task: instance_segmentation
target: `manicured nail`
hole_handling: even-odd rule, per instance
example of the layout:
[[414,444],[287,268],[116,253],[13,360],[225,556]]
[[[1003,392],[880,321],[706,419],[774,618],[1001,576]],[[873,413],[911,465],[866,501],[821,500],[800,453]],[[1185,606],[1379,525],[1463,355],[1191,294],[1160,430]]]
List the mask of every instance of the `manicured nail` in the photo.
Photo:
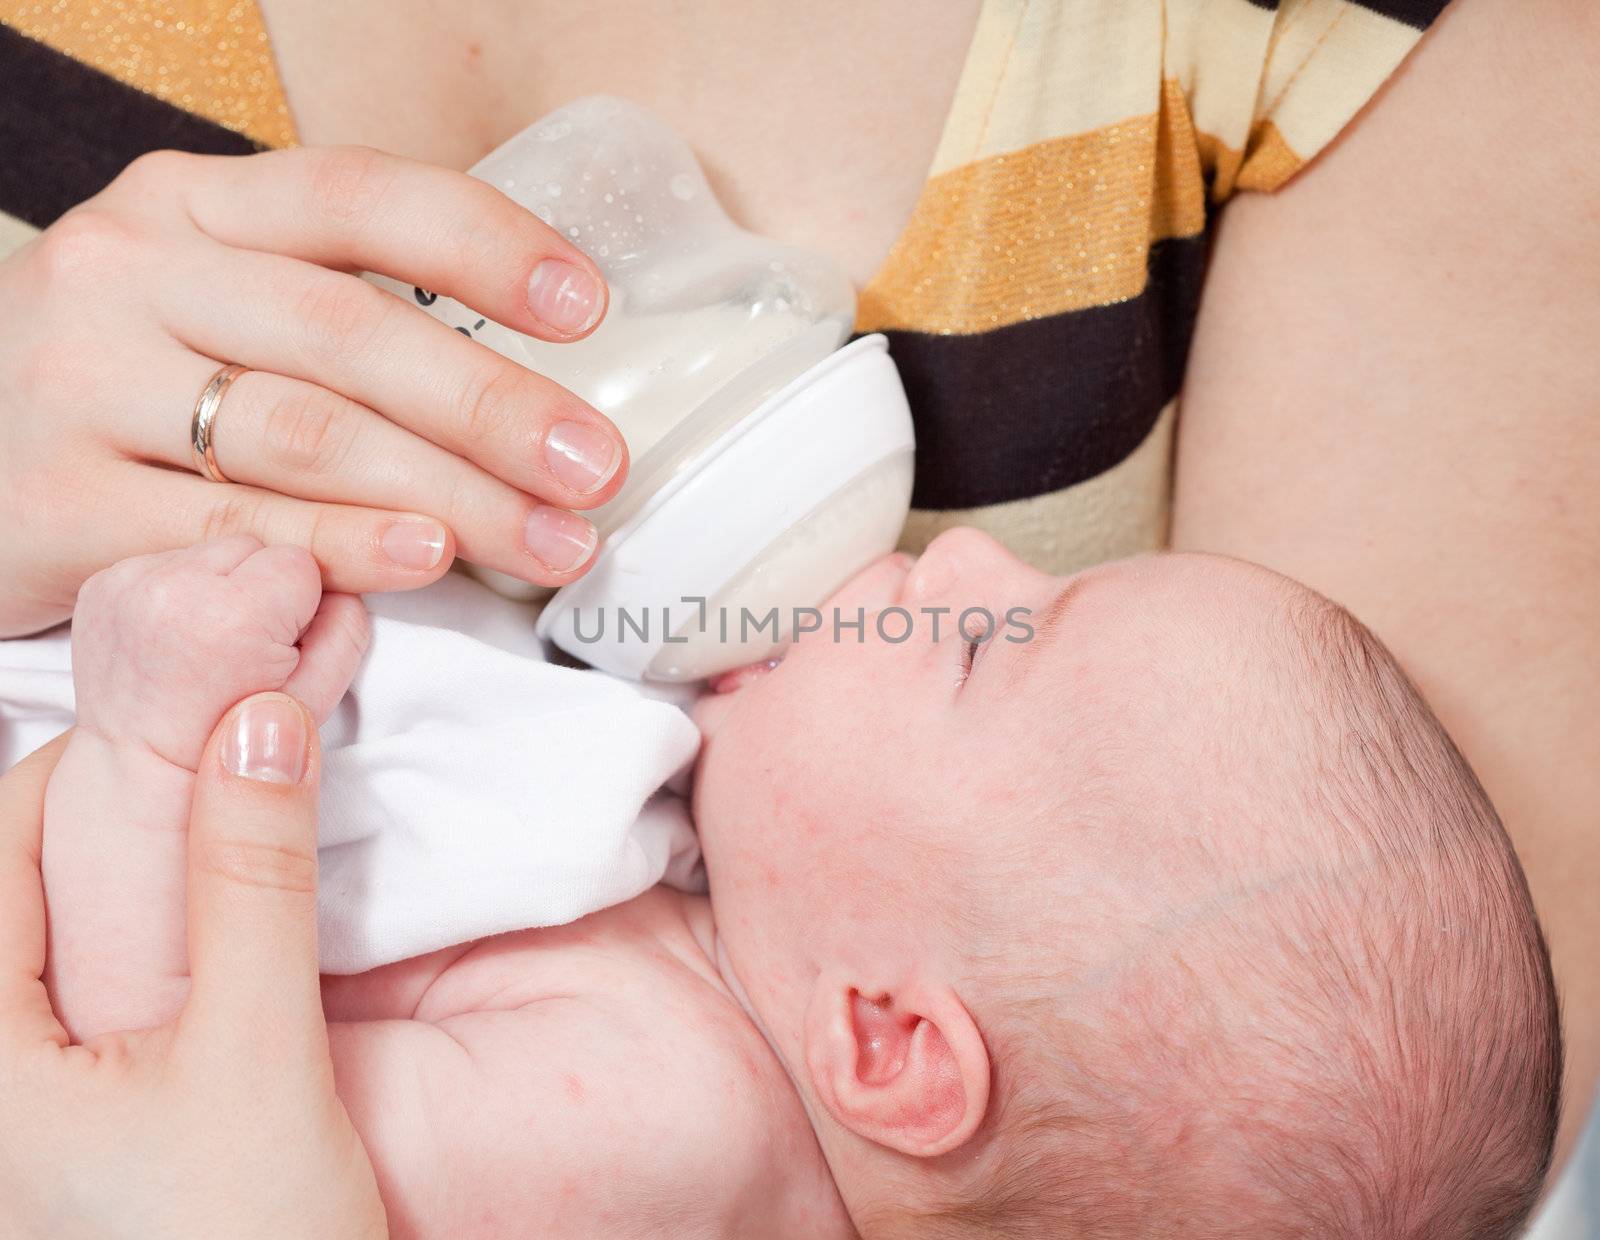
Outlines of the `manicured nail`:
[[609,480],[620,464],[622,454],[617,440],[595,426],[577,421],[563,421],[554,425],[546,435],[545,449],[549,467],[558,480],[579,494],[586,494],[597,490]]
[[536,266],[529,281],[527,300],[532,313],[548,326],[563,334],[573,335],[586,331],[598,321],[605,304],[603,290],[598,280],[584,269],[555,259],[545,259]]
[[408,520],[390,524],[379,539],[383,552],[398,567],[409,570],[431,570],[438,565],[443,556],[447,537],[445,528],[437,522]]
[[228,721],[221,745],[221,760],[226,770],[245,779],[288,785],[297,784],[305,773],[307,740],[304,710],[292,699],[282,694],[264,694],[243,703]]
[[589,521],[572,513],[552,507],[539,507],[532,511],[526,521],[524,539],[526,549],[554,572],[566,572],[582,564],[592,552],[597,540],[597,531]]

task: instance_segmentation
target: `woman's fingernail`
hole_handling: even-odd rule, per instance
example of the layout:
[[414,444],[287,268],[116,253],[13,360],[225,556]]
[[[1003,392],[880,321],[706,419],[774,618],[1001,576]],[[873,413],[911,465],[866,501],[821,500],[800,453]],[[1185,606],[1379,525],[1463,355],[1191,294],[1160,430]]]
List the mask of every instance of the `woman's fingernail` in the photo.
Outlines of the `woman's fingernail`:
[[245,779],[288,785],[297,784],[304,774],[306,766],[307,736],[304,710],[289,696],[278,694],[264,694],[247,701],[237,708],[228,723],[221,744],[221,761],[226,770]]
[[554,259],[545,259],[536,266],[529,280],[527,302],[533,314],[549,327],[561,333],[573,335],[586,331],[598,321],[606,303],[601,283],[585,269]]
[[550,470],[560,482],[579,494],[587,494],[600,488],[611,478],[620,463],[622,454],[617,440],[594,425],[574,421],[563,421],[554,425],[546,435],[545,450]]
[[382,551],[398,567],[409,570],[431,570],[438,565],[443,556],[447,537],[445,527],[436,522],[407,520],[393,523],[384,530],[380,540]]
[[597,541],[597,531],[589,521],[572,513],[552,507],[541,506],[531,512],[525,524],[524,541],[527,550],[554,572],[562,573],[572,570],[588,559]]

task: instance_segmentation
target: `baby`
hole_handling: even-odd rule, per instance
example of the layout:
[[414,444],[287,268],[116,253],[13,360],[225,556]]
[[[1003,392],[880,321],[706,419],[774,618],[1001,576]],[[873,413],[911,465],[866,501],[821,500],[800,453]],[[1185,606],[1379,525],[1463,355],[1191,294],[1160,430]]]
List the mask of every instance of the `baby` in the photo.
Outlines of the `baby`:
[[[1346,612],[1265,569],[1207,556],[1149,556],[1056,580],[1030,570],[980,534],[943,535],[916,563],[889,557],[852,580],[829,607],[1028,610],[1032,640],[972,642],[955,632],[804,638],[770,674],[735,677],[696,708],[706,738],[693,795],[711,900],[659,888],[569,925],[503,935],[324,984],[339,1089],[373,1157],[395,1236],[706,1237],[1330,1237],[1438,1240],[1513,1236],[1529,1214],[1551,1155],[1561,1067],[1557,1009],[1547,956],[1517,860],[1481,788],[1389,655]],[[308,559],[236,539],[114,567],[84,587],[73,630],[81,722],[50,785],[45,839],[53,986],[60,1012],[79,1036],[165,1018],[184,996],[182,838],[190,773],[219,714],[245,693],[284,687],[326,712],[359,659],[358,612],[320,594]]]

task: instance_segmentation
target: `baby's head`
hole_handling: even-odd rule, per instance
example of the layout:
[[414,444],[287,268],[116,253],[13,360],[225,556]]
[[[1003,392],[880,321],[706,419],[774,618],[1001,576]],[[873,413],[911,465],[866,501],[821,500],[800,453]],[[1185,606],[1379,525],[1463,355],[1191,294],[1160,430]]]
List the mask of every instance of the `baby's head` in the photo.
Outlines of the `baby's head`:
[[[885,559],[830,599],[823,632],[798,644],[778,670],[701,704],[707,740],[695,792],[723,953],[803,1098],[846,1204],[863,1236],[1306,1236],[1431,1240],[1511,1236],[1528,1213],[1548,1165],[1557,1117],[1562,1048],[1549,961],[1515,854],[1480,786],[1388,653],[1343,610],[1263,568],[1206,556],[1151,556],[1056,580],[1030,570],[980,534],[945,534],[913,565]],[[950,630],[963,607],[986,607],[1000,627],[976,652]],[[865,641],[833,631],[834,608],[848,621],[866,607]],[[926,608],[947,607],[937,642]]]

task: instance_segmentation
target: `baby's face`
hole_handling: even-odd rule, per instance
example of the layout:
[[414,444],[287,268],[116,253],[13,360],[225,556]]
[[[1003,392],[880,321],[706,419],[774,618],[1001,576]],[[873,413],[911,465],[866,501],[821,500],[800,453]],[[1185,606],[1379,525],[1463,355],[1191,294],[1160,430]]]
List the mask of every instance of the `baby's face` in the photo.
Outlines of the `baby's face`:
[[[914,563],[892,556],[863,571],[824,606],[824,631],[801,640],[774,671],[702,701],[696,716],[708,738],[696,780],[696,811],[724,945],[759,1009],[761,985],[805,986],[821,959],[861,964],[908,940],[936,955],[958,931],[968,952],[984,924],[1024,925],[1058,924],[1064,902],[1109,930],[1158,900],[1150,879],[1180,864],[1159,839],[1074,829],[1073,808],[1108,780],[1133,798],[1148,786],[1155,822],[1187,774],[1170,769],[1172,750],[1192,753],[1196,771],[1204,771],[1206,734],[1223,696],[1250,689],[1252,636],[1280,607],[1291,584],[1259,568],[1208,556],[1155,556],[1103,565],[1065,579],[1033,571],[985,535],[963,530],[944,534]],[[954,629],[961,611],[981,607],[1000,622],[995,637],[976,647]],[[850,622],[859,607],[866,611],[865,635],[831,632],[835,608]],[[879,629],[872,616],[895,606],[912,613],[911,637],[897,612]],[[1029,871],[1050,874],[1049,882],[1018,882]],[[931,609],[945,608],[934,640]]]

